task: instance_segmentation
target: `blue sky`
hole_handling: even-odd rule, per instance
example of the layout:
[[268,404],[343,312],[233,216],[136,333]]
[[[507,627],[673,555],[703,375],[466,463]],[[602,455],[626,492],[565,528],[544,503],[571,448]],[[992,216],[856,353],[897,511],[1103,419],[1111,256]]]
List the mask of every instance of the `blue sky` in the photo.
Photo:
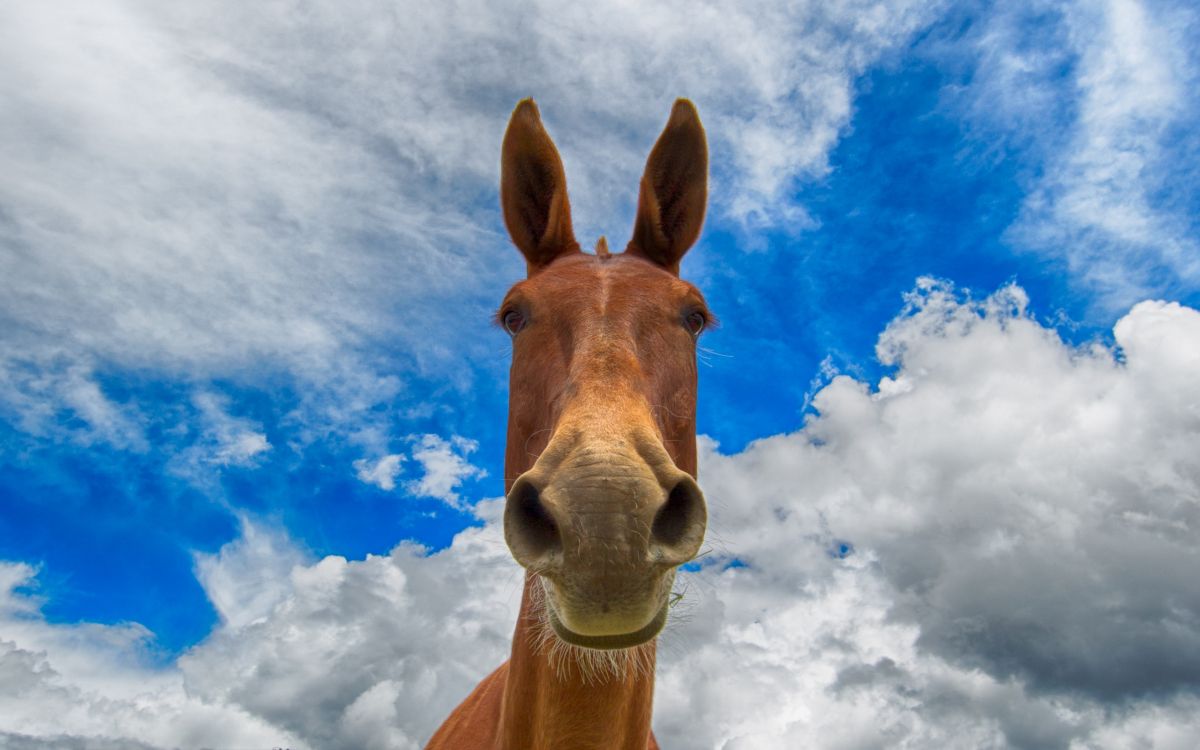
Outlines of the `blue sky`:
[[[1011,503],[1051,527],[1056,487],[1081,485],[1114,506],[1076,506],[1082,525],[1066,545],[1084,555],[1130,541],[1095,518],[1136,518],[1140,535],[1194,528],[1200,473],[1191,445],[1198,401],[1181,379],[1200,349],[1194,317],[1200,305],[1200,136],[1195,127],[1200,19],[1185,3],[862,3],[704,10],[677,26],[668,9],[631,20],[607,5],[549,26],[531,9],[493,10],[494,34],[435,10],[364,1],[341,13],[319,4],[285,18],[211,2],[171,11],[136,2],[4,10],[0,88],[9,104],[0,123],[0,320],[0,556],[11,572],[0,636],[16,654],[41,653],[75,707],[126,689],[78,678],[65,633],[106,633],[113,663],[172,681],[242,720],[227,742],[277,736],[312,746],[356,746],[361,736],[323,734],[280,709],[219,689],[221,654],[268,666],[274,656],[237,650],[302,598],[304,572],[341,565],[361,576],[392,559],[412,583],[454,561],[496,528],[488,500],[501,495],[508,343],[490,313],[525,267],[502,233],[495,190],[501,129],[515,100],[533,94],[564,156],[580,241],[624,245],[641,165],[675,95],[694,98],[711,138],[712,204],[701,241],[682,265],[723,323],[705,337],[698,419],[715,510],[714,557],[746,567],[697,571],[700,622],[735,575],[806,585],[837,604],[835,580],[857,592],[857,608],[832,610],[879,626],[819,693],[848,718],[885,692],[896,663],[929,695],[888,737],[933,742],[957,719],[935,711],[936,692],[978,669],[993,682],[971,694],[1001,728],[974,746],[1088,746],[1200,730],[1178,722],[1200,689],[1197,545],[1174,537],[1161,554],[1175,568],[1139,599],[1120,565],[1109,571],[1113,618],[1150,623],[1124,647],[1133,654],[1156,636],[1154,611],[1176,609],[1180,667],[1160,678],[1110,675],[1064,644],[1032,655],[1003,644],[1040,628],[1104,648],[1088,607],[1062,613],[983,563],[953,580],[916,548],[936,536],[948,554],[987,525],[989,503],[954,481],[922,483],[986,461],[928,448],[896,468],[896,496],[924,487],[905,513],[857,478],[841,448],[891,436],[878,455],[898,455],[942,432],[984,445],[1012,445],[992,410],[1018,415],[1025,437],[1073,427],[1078,444],[1106,445],[1122,414],[1162,421],[1156,436],[1183,452],[1146,480],[1091,487],[1089,458],[1048,443],[1045,460],[989,451]],[[334,718],[347,724],[365,695],[392,706],[364,730],[385,747],[420,741],[431,729],[402,709],[419,693],[440,707],[461,689],[430,657],[426,681],[410,671],[344,686]],[[696,729],[677,719],[705,703],[663,692],[681,684],[669,670],[659,687],[665,733],[688,746],[804,738],[820,724],[810,718],[748,734],[716,719]],[[850,550],[809,567],[744,545],[793,512],[808,515],[788,544]],[[161,726],[71,724],[57,731],[179,745],[166,707]],[[0,724],[0,732],[50,736],[31,708],[35,689],[11,699],[29,717]],[[754,480],[794,487],[753,514],[737,503]],[[1018,605],[1001,613],[951,595],[971,586],[1001,590]],[[1016,521],[996,526],[1000,546],[1050,543]],[[698,655],[733,632],[716,622],[689,630]],[[1158,380],[1125,384],[1124,357],[1136,349]],[[902,624],[907,657],[862,645]],[[1036,396],[1010,390],[1028,361],[1047,387]],[[1163,453],[1139,427],[1117,454]],[[1084,574],[1060,581],[1062,597],[1094,597]],[[939,423],[887,405],[909,396]],[[776,594],[763,609],[787,621],[788,596]],[[504,613],[479,663],[503,646]],[[1089,416],[1087,403],[1115,403],[1112,419]],[[413,588],[400,612],[434,606]],[[883,692],[847,698],[852,678]],[[1021,710],[1032,716],[1027,738],[1011,722]],[[1013,376],[974,391],[987,371]],[[954,627],[974,617],[979,643]],[[1054,404],[1081,404],[1056,422]],[[1071,715],[1053,719],[1046,694]],[[878,407],[878,424],[850,418]],[[694,658],[682,646],[670,670]]]

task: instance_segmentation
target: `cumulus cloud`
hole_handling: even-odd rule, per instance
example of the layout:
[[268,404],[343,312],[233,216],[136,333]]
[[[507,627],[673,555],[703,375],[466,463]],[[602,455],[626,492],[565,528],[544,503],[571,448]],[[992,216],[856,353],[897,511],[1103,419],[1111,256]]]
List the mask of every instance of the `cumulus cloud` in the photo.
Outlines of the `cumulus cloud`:
[[244,516],[241,520],[241,535],[214,554],[198,553],[194,555],[196,575],[224,624],[232,628],[239,628],[266,618],[287,595],[289,577],[295,568],[311,562],[285,534],[257,524]]
[[34,569],[24,564],[0,563],[0,747],[46,750],[50,748],[185,747],[308,747],[302,740],[230,704],[215,705],[190,695],[178,670],[155,668],[149,633],[138,625],[50,625],[40,615],[40,602],[25,589],[34,582]]
[[[457,490],[465,480],[486,478],[486,471],[470,463],[467,457],[478,449],[478,442],[456,435],[446,439],[434,434],[410,437],[409,441],[412,445],[411,462],[420,467],[421,476],[404,483],[404,490],[413,495],[439,499],[457,509],[465,508]],[[353,466],[360,481],[377,486],[388,492],[396,488],[396,480],[402,471],[402,464],[411,460],[403,454],[387,454],[377,459],[362,458],[354,461]]]
[[405,459],[404,454],[389,454],[373,461],[366,459],[358,459],[353,462],[357,477],[360,481],[377,486],[381,489],[387,491],[393,490],[396,485],[395,480],[402,471],[401,464]]
[[[693,745],[720,747],[793,746],[850,747],[1093,747],[1155,741],[1180,748],[1200,736],[1195,716],[1200,675],[1200,548],[1193,533],[1200,509],[1200,392],[1190,377],[1200,356],[1200,312],[1174,304],[1147,301],[1136,306],[1115,327],[1116,352],[1100,345],[1073,349],[1025,313],[1025,292],[1010,286],[981,301],[962,297],[946,284],[925,278],[879,340],[878,356],[898,369],[875,387],[839,376],[813,399],[818,413],[797,433],[757,441],[741,454],[724,457],[709,443],[702,462],[704,485],[713,508],[712,536],[717,550],[749,565],[692,577],[694,610],[665,656],[658,719]],[[738,706],[723,712],[733,664],[741,671]]]
[[[873,386],[840,375],[814,396],[815,414],[795,433],[760,440],[733,456],[704,439],[700,474],[711,506],[710,550],[700,570],[680,575],[683,599],[661,641],[655,727],[665,746],[721,748],[1018,747],[1192,747],[1200,736],[1200,545],[1194,530],[1200,518],[1200,311],[1152,300],[1135,306],[1114,327],[1115,345],[1069,346],[1027,313],[1025,292],[1013,285],[976,300],[940,281],[923,278],[879,340],[878,355],[896,371]],[[507,652],[523,577],[503,544],[500,499],[475,506],[482,526],[466,530],[436,555],[406,542],[384,557],[307,559],[281,532],[247,525],[240,540],[197,562],[198,575],[223,618],[213,635],[165,669],[122,664],[148,635],[136,626],[54,626],[39,619],[37,601],[14,588],[34,573],[28,566],[7,566],[1,636],[12,675],[0,731],[17,734],[128,737],[152,744],[176,743],[181,727],[156,724],[200,708],[234,718],[218,727],[228,737],[291,737],[295,747],[419,747],[448,712]],[[143,708],[137,723],[88,707],[125,705],[132,690]]]
[[285,582],[286,592],[269,616],[242,628],[223,628],[179,661],[190,691],[218,704],[235,704],[302,737],[315,747],[420,747],[440,722],[440,707],[453,705],[506,656],[521,591],[522,572],[512,562],[498,525],[501,501],[484,501],[475,508],[486,524],[460,533],[449,548],[431,556],[418,546],[404,543],[385,556],[370,556],[358,562],[330,556],[311,565],[294,567]]
[[32,566],[0,563],[0,736],[0,747],[150,746],[165,747],[420,748],[441,719],[431,707],[452,705],[506,656],[520,596],[522,573],[509,557],[498,522],[502,501],[490,500],[475,505],[483,526],[459,533],[450,549],[434,554],[407,542],[388,554],[351,562],[339,557],[308,560],[282,532],[244,520],[242,536],[213,555],[197,555],[197,574],[222,618],[214,634],[170,666],[154,667],[149,633],[139,626],[53,625],[40,616],[40,601],[22,588],[36,583]]
[[461,507],[461,499],[456,490],[464,480],[484,478],[487,472],[467,462],[466,456],[478,449],[478,442],[455,435],[448,441],[436,435],[428,434],[418,439],[412,453],[412,459],[423,467],[424,475],[418,480],[408,483],[407,490],[414,494],[440,499],[454,507]]

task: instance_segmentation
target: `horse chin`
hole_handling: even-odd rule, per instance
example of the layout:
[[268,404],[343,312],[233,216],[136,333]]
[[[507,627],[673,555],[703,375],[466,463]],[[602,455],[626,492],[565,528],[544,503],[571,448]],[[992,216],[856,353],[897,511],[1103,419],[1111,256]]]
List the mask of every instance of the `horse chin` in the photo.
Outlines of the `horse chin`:
[[586,635],[574,632],[563,624],[551,605],[547,607],[548,618],[552,629],[559,639],[571,645],[594,650],[615,650],[632,648],[643,644],[655,638],[664,627],[668,616],[668,607],[665,602],[655,616],[642,628],[627,633],[610,635]]

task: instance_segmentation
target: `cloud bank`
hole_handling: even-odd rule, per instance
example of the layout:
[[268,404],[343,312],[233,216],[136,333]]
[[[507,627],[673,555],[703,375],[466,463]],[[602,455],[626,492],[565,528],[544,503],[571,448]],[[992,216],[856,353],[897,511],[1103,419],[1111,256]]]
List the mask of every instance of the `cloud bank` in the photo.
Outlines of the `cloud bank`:
[[[981,301],[964,300],[945,283],[924,279],[878,341],[879,358],[898,367],[875,387],[839,376],[815,396],[816,415],[796,434],[761,440],[733,457],[707,451],[703,480],[714,507],[714,546],[750,565],[699,578],[702,592],[660,687],[659,720],[678,732],[683,746],[958,747],[1123,747],[1154,739],[1154,747],[1184,746],[1199,736],[1195,713],[1200,676],[1200,547],[1195,534],[1200,508],[1200,388],[1185,374],[1200,365],[1200,312],[1174,304],[1144,301],[1115,326],[1116,352],[1099,345],[1074,350],[1026,314],[1024,291],[1010,286]],[[733,684],[737,708],[723,711]]]
[[[878,341],[878,355],[896,371],[873,386],[839,375],[814,396],[815,413],[798,432],[760,440],[734,456],[705,441],[700,475],[711,505],[710,551],[699,571],[681,575],[684,600],[662,641],[655,729],[666,746],[736,748],[778,747],[1192,747],[1200,733],[1200,543],[1195,532],[1200,511],[1200,311],[1168,302],[1139,302],[1114,327],[1115,346],[1071,347],[1026,312],[1026,294],[1014,285],[978,300],[938,280],[922,279]],[[129,666],[146,634],[136,626],[49,625],[40,618],[29,566],[4,566],[4,738],[13,745],[37,747],[34,735],[126,737],[154,745],[282,744],[298,747],[418,747],[467,691],[506,656],[522,580],[502,541],[499,500],[476,505],[482,526],[461,532],[449,548],[432,555],[409,543],[365,560],[307,559],[279,532],[250,526],[218,555],[198,558],[197,571],[223,622],[210,637],[167,668]],[[222,722],[179,720],[220,715]]]

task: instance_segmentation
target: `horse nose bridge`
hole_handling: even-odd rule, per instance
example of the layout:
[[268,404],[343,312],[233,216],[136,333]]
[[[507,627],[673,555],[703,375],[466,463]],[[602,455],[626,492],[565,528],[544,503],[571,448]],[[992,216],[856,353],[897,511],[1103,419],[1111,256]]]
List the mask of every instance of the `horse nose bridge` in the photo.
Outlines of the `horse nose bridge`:
[[646,432],[657,435],[658,429],[642,364],[628,348],[604,341],[592,344],[584,354],[575,358],[557,417],[558,427],[567,429],[586,441],[599,436],[625,436],[628,440],[635,432]]
[[665,484],[673,480],[678,470],[663,443],[663,439],[648,402],[636,389],[607,385],[602,389],[595,389],[572,400],[563,411],[543,452],[535,463],[534,470],[549,475],[561,467],[580,466],[596,460],[606,461],[631,468],[644,465]]

